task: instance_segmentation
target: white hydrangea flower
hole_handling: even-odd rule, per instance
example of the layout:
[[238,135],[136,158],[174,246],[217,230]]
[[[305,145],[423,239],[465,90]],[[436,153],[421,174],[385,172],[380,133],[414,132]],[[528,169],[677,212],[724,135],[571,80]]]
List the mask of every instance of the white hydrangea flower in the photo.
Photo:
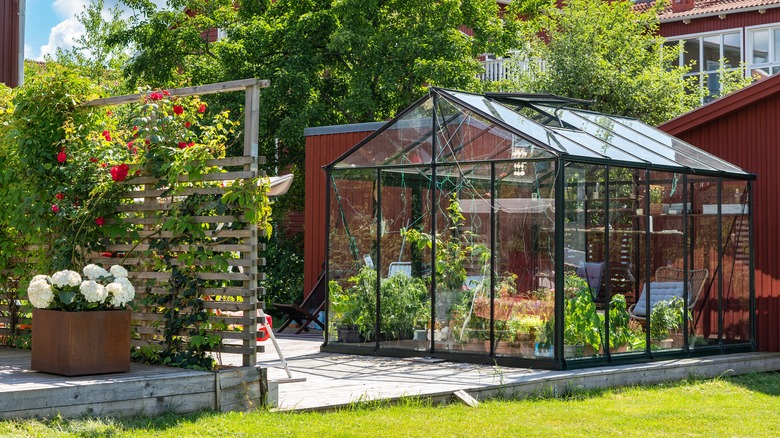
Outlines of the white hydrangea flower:
[[31,281],[32,282],[42,280],[50,284],[51,284],[52,280],[50,276],[46,275],[35,275]]
[[44,279],[39,279],[32,281],[28,287],[28,299],[33,306],[37,308],[47,308],[55,298],[51,287],[44,277]]
[[106,286],[106,289],[109,294],[109,300],[110,304],[116,307],[123,307],[134,298],[134,289],[132,285],[127,286],[124,282],[112,282]]
[[101,278],[109,276],[109,272],[103,268],[94,264],[90,264],[84,267],[83,272],[86,277],[91,280],[97,280]]
[[52,284],[57,287],[74,286],[80,286],[82,280],[80,275],[78,272],[67,270],[62,270],[64,271],[59,271],[52,275]]
[[129,279],[125,278],[117,278],[115,281],[123,286],[124,290],[124,293],[126,297],[126,302],[130,301],[134,298],[135,294],[135,290],[134,286]]
[[113,265],[110,269],[110,273],[116,278],[127,278],[128,274],[128,272],[125,268],[120,265]]
[[79,289],[82,294],[88,302],[101,303],[105,301],[108,296],[108,292],[106,291],[105,287],[92,280],[82,282]]

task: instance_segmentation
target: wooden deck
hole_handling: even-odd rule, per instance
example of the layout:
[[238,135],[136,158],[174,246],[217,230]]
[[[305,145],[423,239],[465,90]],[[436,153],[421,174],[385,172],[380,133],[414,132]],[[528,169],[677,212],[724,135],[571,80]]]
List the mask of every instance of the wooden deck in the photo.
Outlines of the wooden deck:
[[187,370],[176,368],[131,364],[131,372],[79,377],[63,377],[30,370],[30,351],[0,348],[0,419],[60,416],[65,417],[155,415],[167,412],[192,412],[206,409],[231,410],[245,410],[258,406],[265,395],[265,371],[257,368],[233,368],[214,372]]
[[[383,399],[392,400],[407,396],[418,396],[430,398],[435,402],[452,401],[454,392],[462,390],[478,399],[499,395],[523,397],[533,394],[563,394],[573,389],[589,389],[651,384],[686,379],[692,376],[707,378],[720,376],[780,370],[780,353],[746,353],[670,360],[648,363],[562,371],[535,370],[448,362],[424,363],[395,358],[346,355],[318,352],[322,337],[311,336],[307,337],[283,337],[281,342],[294,378],[306,378],[303,382],[284,383],[286,376],[282,369],[268,368],[269,390],[271,398],[278,397],[277,405],[279,410],[323,410],[346,406],[356,402]],[[268,344],[265,353],[258,354],[259,366],[264,366],[277,358]]]
[[[747,353],[671,360],[648,363],[563,371],[535,370],[448,362],[430,363],[394,358],[320,353],[321,336],[282,336],[280,343],[293,375],[293,382],[288,379],[283,369],[273,365],[279,359],[267,341],[266,352],[259,354],[258,368],[236,368],[215,372],[196,371],[133,364],[130,373],[68,378],[30,371],[30,352],[0,348],[0,394],[0,418],[62,415],[66,417],[89,415],[155,415],[165,412],[190,412],[204,409],[245,410],[259,406],[265,394],[267,376],[267,397],[282,411],[335,409],[358,402],[381,400],[391,401],[410,396],[429,398],[436,402],[449,402],[456,391],[463,391],[478,399],[499,395],[522,397],[534,394],[562,394],[573,389],[587,389],[651,384],[684,379],[694,376],[705,378],[729,375],[780,370],[780,353]],[[222,365],[241,365],[242,356],[235,354],[221,354]]]

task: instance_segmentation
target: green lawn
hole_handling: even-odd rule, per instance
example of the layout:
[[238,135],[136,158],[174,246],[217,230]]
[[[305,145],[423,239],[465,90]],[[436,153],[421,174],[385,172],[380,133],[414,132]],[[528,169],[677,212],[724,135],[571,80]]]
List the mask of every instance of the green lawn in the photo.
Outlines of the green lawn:
[[693,381],[643,388],[628,388],[595,393],[572,394],[564,398],[515,401],[495,400],[485,402],[475,409],[464,405],[432,406],[413,400],[391,407],[364,406],[336,412],[292,414],[264,412],[219,414],[210,412],[184,416],[169,415],[151,418],[82,420],[20,421],[0,422],[0,436],[130,436],[147,437],[228,436],[311,437],[332,436],[403,437],[408,436],[437,437],[570,436],[607,436],[611,435],[661,437],[694,436],[780,436],[780,374],[770,373],[703,381]]

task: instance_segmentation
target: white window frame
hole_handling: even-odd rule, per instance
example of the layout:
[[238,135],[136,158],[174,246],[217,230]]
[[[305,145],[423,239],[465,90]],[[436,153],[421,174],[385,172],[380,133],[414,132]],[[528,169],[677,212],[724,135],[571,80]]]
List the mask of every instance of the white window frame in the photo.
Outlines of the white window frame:
[[[750,74],[751,71],[755,69],[765,69],[769,71],[770,75],[772,74],[772,69],[776,68],[780,69],[780,59],[773,59],[775,54],[774,39],[773,33],[776,30],[780,31],[780,24],[768,26],[765,23],[764,25],[760,25],[745,27],[745,45],[746,49],[745,54],[746,74]],[[753,34],[757,31],[761,31],[766,29],[768,32],[768,45],[767,62],[759,63],[752,63],[753,53]]]
[[[696,60],[699,71],[686,74],[685,77],[698,76],[700,90],[706,86],[705,75],[717,73],[717,69],[713,70],[706,69],[706,65],[703,65],[704,46],[703,39],[716,36],[720,37],[719,48],[719,59],[724,58],[724,44],[723,37],[728,34],[739,34],[741,44],[739,62],[747,64],[746,60],[748,51],[746,49],[746,28],[739,27],[708,32],[688,34],[665,38],[665,43],[678,43],[682,40],[688,40],[697,39],[699,42],[698,48],[699,52],[696,58]],[[682,66],[684,61],[684,54],[681,50],[679,54],[677,66]],[[730,67],[728,70],[736,70],[739,66]],[[747,75],[749,71],[749,67],[744,74]]]

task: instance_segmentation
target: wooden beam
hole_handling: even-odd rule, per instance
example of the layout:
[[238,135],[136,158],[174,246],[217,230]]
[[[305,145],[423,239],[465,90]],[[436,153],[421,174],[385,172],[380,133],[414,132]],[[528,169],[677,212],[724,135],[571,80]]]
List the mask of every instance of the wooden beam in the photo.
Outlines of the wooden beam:
[[[184,96],[203,95],[234,91],[243,91],[251,87],[257,87],[264,88],[270,86],[270,80],[248,79],[197,86],[168,90],[172,96]],[[125,104],[136,102],[149,93],[117,96],[106,98],[97,99],[81,104],[86,107],[98,107]]]

